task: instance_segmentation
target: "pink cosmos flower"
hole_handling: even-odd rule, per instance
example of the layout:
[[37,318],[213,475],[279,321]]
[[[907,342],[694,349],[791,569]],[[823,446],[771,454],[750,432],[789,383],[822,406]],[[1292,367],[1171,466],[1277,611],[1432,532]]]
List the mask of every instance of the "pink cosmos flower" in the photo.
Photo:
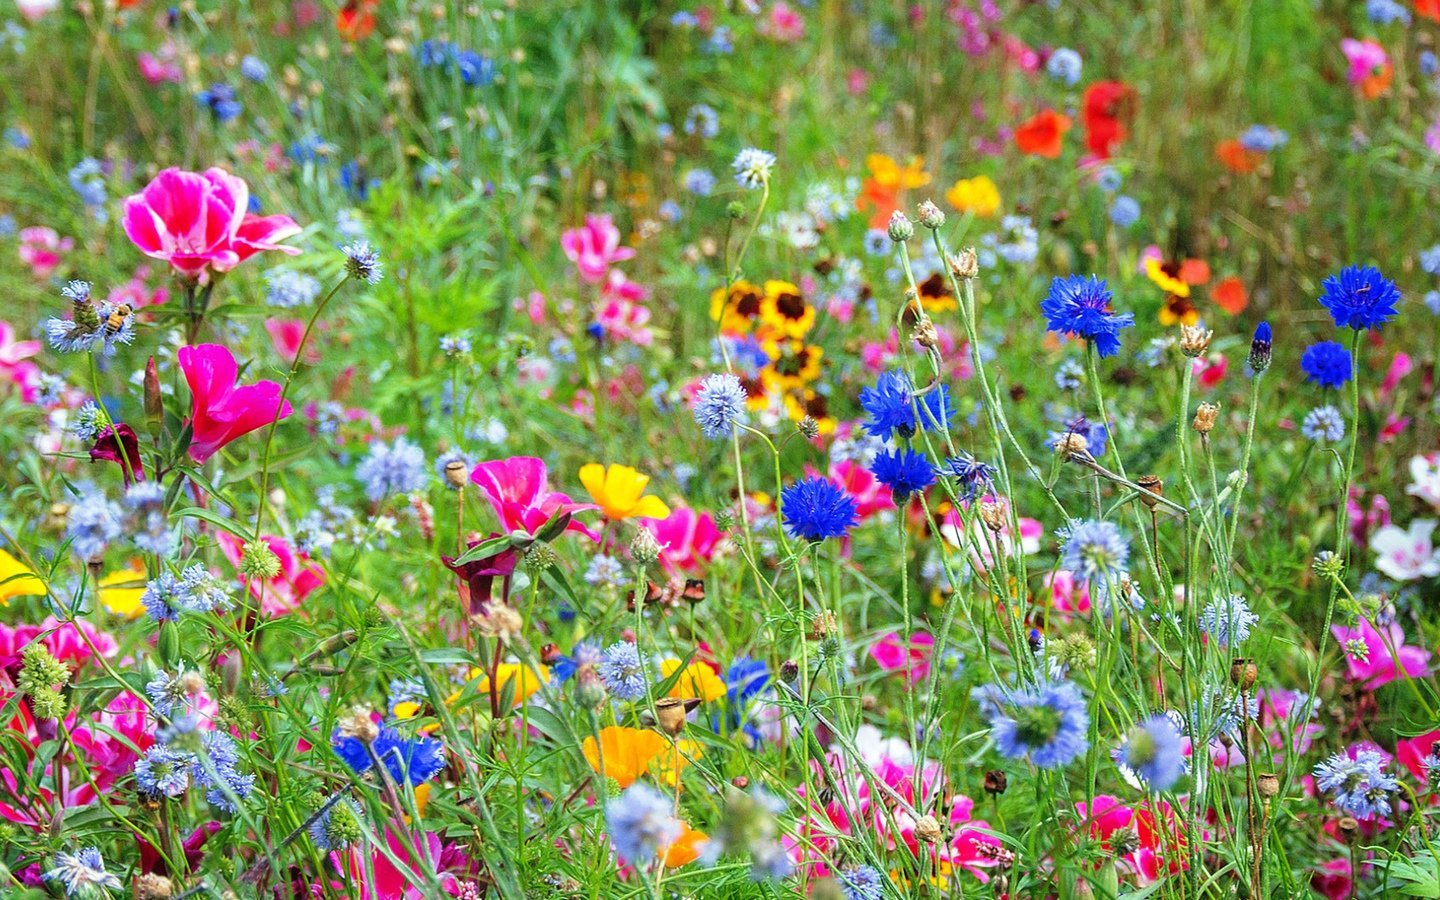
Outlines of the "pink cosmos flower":
[[1377,555],[1376,568],[1386,575],[1397,580],[1405,581],[1440,575],[1440,551],[1433,547],[1431,536],[1438,523],[1433,519],[1418,519],[1413,521],[1407,530],[1389,523],[1376,530],[1370,540],[1370,547]]
[[248,386],[237,386],[238,366],[232,353],[223,345],[203,344],[183,347],[178,351],[177,358],[193,397],[191,420],[193,438],[188,452],[196,462],[203,463],[222,447],[241,436],[290,415],[292,411],[291,403],[281,400],[281,385],[267,379]]
[[711,559],[723,536],[710,515],[698,512],[686,506],[676,506],[665,519],[640,519],[640,524],[652,533],[662,547],[659,561],[668,573],[690,572],[695,573],[703,571]]
[[[251,595],[261,602],[261,612],[267,615],[281,615],[295,610],[312,593],[326,582],[325,571],[311,561],[308,555],[291,547],[282,537],[262,534],[262,538],[280,562],[280,571],[275,577],[267,580],[253,579],[247,576],[239,576],[241,581],[246,584]],[[228,532],[219,532],[216,537],[223,553],[232,565],[239,567],[246,543]]]
[[1393,621],[1381,631],[1367,619],[1361,618],[1355,627],[1332,625],[1332,633],[1345,652],[1348,677],[1372,690],[1403,677],[1423,677],[1429,674],[1431,653],[1426,649],[1404,645],[1405,636],[1402,627]]
[[805,20],[786,2],[775,2],[770,8],[766,24],[763,29],[767,35],[778,42],[787,43],[795,42],[804,36],[805,29]]
[[174,61],[173,56],[165,56],[162,51],[161,56],[147,52],[140,52],[137,56],[137,64],[141,74],[148,84],[155,85],[166,83],[179,83],[183,77],[183,71]]
[[[870,470],[852,460],[843,460],[830,466],[828,476],[855,500],[858,515],[861,521],[869,520],[879,512],[896,509],[891,490],[877,480]],[[816,475],[820,473],[807,467],[807,472]]]
[[10,323],[0,320],[0,384],[9,383],[15,385],[22,400],[27,403],[33,403],[38,395],[40,370],[37,365],[29,360],[40,352],[41,346],[38,341],[31,340],[21,341],[16,339],[16,331]]
[[1417,497],[1440,511],[1440,453],[1432,453],[1427,455],[1418,455],[1411,458],[1409,465],[1412,482],[1406,489],[1406,493]]
[[126,304],[136,309],[165,303],[169,297],[169,291],[163,287],[158,287],[152,290],[147,283],[151,274],[149,266],[142,265],[137,268],[129,281],[119,285],[110,291],[107,300],[113,304]]
[[61,238],[53,228],[42,226],[36,226],[23,229],[19,232],[19,243],[18,252],[20,260],[31,268],[32,275],[39,280],[47,280],[59,266],[65,253],[73,249],[74,243],[72,238]]
[[1201,387],[1212,388],[1219,384],[1224,378],[1228,370],[1228,359],[1222,354],[1217,352],[1211,354],[1204,358],[1195,359],[1193,365],[1193,373]]
[[260,251],[275,250],[296,256],[300,250],[278,243],[301,232],[301,227],[285,215],[257,216],[248,212],[249,194],[247,182],[215,166],[201,174],[172,168],[160,172],[141,192],[125,199],[121,225],[134,244],[147,256],[167,261],[180,274],[203,281],[213,272],[226,272]]
[[[560,513],[572,513],[598,508],[592,504],[577,504],[566,494],[549,491],[547,468],[542,460],[532,457],[511,457],[506,459],[482,462],[472,470],[470,478],[487,496],[504,530],[534,534],[550,519]],[[564,530],[579,532],[597,541],[600,535],[573,517]]]
[[879,666],[887,672],[905,671],[907,683],[913,685],[925,679],[929,674],[935,639],[929,633],[921,632],[912,634],[908,652],[902,634],[892,631],[871,647],[869,653]]
[[620,246],[621,235],[610,215],[587,215],[584,227],[564,231],[561,238],[561,245],[565,255],[576,265],[582,279],[595,284],[602,281],[613,264],[632,258],[635,254],[635,249]]
[[1366,543],[1368,535],[1391,522],[1391,510],[1387,499],[1382,494],[1372,494],[1367,509],[1362,506],[1363,491],[1357,487],[1352,487],[1347,502],[1347,510],[1351,538],[1358,546]]
[[1353,86],[1359,85],[1389,63],[1388,55],[1382,45],[1371,39],[1358,40],[1351,38],[1345,38],[1340,41],[1340,47],[1349,64],[1348,77],[1349,83]]

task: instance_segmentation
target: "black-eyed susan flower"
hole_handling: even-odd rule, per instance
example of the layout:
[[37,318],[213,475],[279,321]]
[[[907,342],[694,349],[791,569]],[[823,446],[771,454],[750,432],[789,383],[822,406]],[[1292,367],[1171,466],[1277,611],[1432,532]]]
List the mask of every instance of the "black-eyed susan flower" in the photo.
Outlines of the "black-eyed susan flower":
[[748,334],[760,313],[764,294],[760,287],[746,280],[741,280],[733,283],[730,288],[728,299],[724,288],[716,289],[711,296],[710,316],[712,320],[721,322],[721,331],[731,334]]
[[816,309],[806,301],[799,288],[791,282],[775,280],[765,282],[759,313],[763,328],[768,332],[779,337],[802,338],[810,331],[816,320]]

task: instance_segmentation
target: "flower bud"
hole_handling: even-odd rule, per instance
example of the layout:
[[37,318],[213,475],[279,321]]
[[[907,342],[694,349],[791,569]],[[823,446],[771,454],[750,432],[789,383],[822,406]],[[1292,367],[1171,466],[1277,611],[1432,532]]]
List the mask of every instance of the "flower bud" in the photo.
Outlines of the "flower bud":
[[1272,357],[1272,330],[1268,321],[1259,323],[1255,330],[1248,358],[1248,364],[1252,371],[1258,374],[1265,371],[1270,366]]
[[653,563],[659,558],[662,548],[655,536],[648,529],[640,528],[630,543],[629,551],[633,559],[642,565],[648,565]]
[[247,577],[268,580],[276,577],[281,572],[281,561],[265,540],[254,540],[245,544],[239,567],[241,573]]
[[940,824],[933,815],[925,815],[916,820],[914,824],[914,833],[917,839],[925,843],[937,843],[942,840],[943,834]]
[[146,362],[143,381],[143,403],[145,422],[151,436],[158,438],[163,430],[164,414],[162,394],[157,365],[152,355]]
[[933,230],[938,229],[944,225],[946,217],[936,204],[929,200],[920,202],[917,211],[918,220],[922,226]]
[[911,239],[914,235],[914,226],[902,211],[897,210],[890,216],[887,232],[890,239],[896,243],[903,243]]

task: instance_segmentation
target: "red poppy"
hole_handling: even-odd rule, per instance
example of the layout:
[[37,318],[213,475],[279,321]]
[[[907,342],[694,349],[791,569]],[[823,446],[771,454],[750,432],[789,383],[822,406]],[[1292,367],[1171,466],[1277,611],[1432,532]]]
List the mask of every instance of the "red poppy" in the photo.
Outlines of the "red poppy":
[[1264,155],[1260,152],[1248,149],[1238,139],[1231,139],[1220,142],[1216,147],[1216,156],[1227,169],[1238,174],[1248,174],[1255,171],[1263,161]]
[[1422,17],[1430,19],[1434,21],[1440,22],[1440,0],[1415,0],[1414,5],[1416,14]]
[[1083,115],[1086,131],[1086,143],[1091,153],[1100,158],[1108,158],[1127,135],[1126,121],[1133,117],[1136,97],[1134,90],[1126,84],[1106,81],[1093,83],[1086,91],[1083,100]]
[[1229,315],[1236,315],[1243,311],[1248,304],[1248,297],[1244,284],[1238,277],[1230,276],[1223,279],[1214,286],[1211,296],[1214,302]]
[[1071,125],[1070,119],[1047,108],[1016,128],[1014,135],[1016,144],[1023,153],[1054,159],[1060,155],[1063,135],[1068,131]]
[[374,12],[379,5],[379,0],[347,0],[337,13],[336,20],[336,27],[342,39],[352,42],[365,39],[373,33],[376,24]]

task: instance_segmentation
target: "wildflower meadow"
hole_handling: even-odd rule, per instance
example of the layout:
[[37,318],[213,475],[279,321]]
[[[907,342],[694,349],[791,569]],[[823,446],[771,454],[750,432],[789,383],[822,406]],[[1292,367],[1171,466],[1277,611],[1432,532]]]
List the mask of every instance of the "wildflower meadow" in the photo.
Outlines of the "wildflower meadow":
[[915,898],[1440,898],[1440,399],[1440,1],[1427,0],[451,0],[0,0],[0,857],[0,896],[23,898],[814,898],[820,900]]

